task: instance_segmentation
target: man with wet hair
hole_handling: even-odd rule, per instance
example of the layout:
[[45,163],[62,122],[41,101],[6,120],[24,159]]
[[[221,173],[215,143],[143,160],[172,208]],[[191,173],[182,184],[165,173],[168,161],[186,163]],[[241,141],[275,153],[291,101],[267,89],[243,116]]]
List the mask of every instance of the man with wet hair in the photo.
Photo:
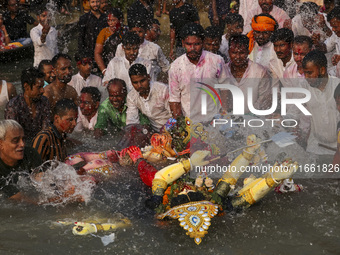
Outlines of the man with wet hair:
[[[201,90],[196,88],[206,86],[197,82],[209,83],[212,86],[223,82],[226,77],[223,58],[210,52],[203,50],[204,30],[201,25],[194,23],[189,23],[183,27],[181,32],[182,44],[187,53],[179,57],[172,63],[169,72],[169,102],[171,111],[174,118],[176,118],[181,115],[191,118],[197,118],[196,121],[209,121],[219,110],[220,106],[216,106],[211,98],[207,99],[207,115],[201,115]],[[195,105],[191,105],[190,101],[195,103]]]
[[136,22],[143,21],[147,24],[151,24],[154,17],[153,6],[153,1],[151,0],[135,0],[130,6],[127,11],[127,18],[128,26],[131,27],[131,24],[135,24]]
[[44,73],[44,87],[45,87],[51,83],[55,80],[55,76],[52,70],[53,70],[52,61],[50,60],[45,59],[41,61],[38,66],[38,70],[43,73]]
[[6,106],[4,118],[7,119],[12,119],[17,121],[22,127],[25,133],[27,139],[27,143],[30,144],[37,133],[44,127],[48,126],[51,118],[51,111],[49,102],[47,98],[43,96],[44,88],[43,90],[44,82],[44,74],[35,68],[31,67],[22,71],[21,76],[21,81],[23,93],[17,96],[10,100]]
[[41,130],[35,137],[33,141],[33,147],[40,155],[43,161],[51,160],[55,159],[59,161],[64,161],[67,155],[66,146],[66,136],[68,133],[72,133],[77,123],[78,111],[78,107],[72,100],[64,98],[57,102],[54,108],[53,113],[53,122],[47,127]]
[[334,92],[337,86],[340,82],[338,78],[329,76],[327,72],[327,60],[325,54],[317,50],[313,50],[304,57],[302,64],[305,78],[308,83],[307,87],[311,93],[311,99],[306,104],[307,109],[311,112],[311,131],[307,143],[307,151],[320,155],[334,155],[333,151],[326,148],[323,145],[334,148],[336,148],[337,140],[335,135],[337,124],[340,119],[340,115],[337,109],[336,104],[333,98]]
[[146,31],[145,40],[152,42],[157,42],[161,34],[160,23],[158,20],[159,19],[153,19],[151,25],[150,23]]
[[220,29],[216,26],[210,26],[205,29],[205,36],[203,46],[204,50],[211,52],[220,56],[224,59],[225,63],[229,61],[228,60],[227,56],[226,56],[219,51],[221,43],[222,35],[220,32]]
[[137,56],[140,48],[140,42],[141,44],[140,38],[136,33],[132,32],[127,32],[123,38],[122,44],[122,48],[124,55],[121,57],[117,56],[112,59],[107,66],[107,70],[103,78],[103,83],[106,83],[112,79],[117,78],[123,80],[127,86],[127,93],[133,89],[128,72],[129,68],[136,63],[140,63],[146,66],[149,74],[153,75],[152,69],[152,65],[151,61]]
[[143,114],[150,120],[151,126],[154,131],[159,132],[161,128],[167,121],[171,116],[169,105],[169,93],[168,86],[162,83],[158,82],[151,82],[150,76],[147,72],[146,68],[141,64],[135,64],[130,67],[129,71],[129,75],[131,80],[132,85],[135,89],[130,91],[127,97],[127,102],[126,125],[134,124],[140,124],[139,114],[138,113],[139,111]]
[[72,73],[71,58],[67,54],[59,53],[53,57],[52,62],[53,67],[53,71],[56,77],[56,79],[50,84],[44,88],[44,94],[48,99],[50,103],[52,109],[53,109],[57,101],[62,100],[60,99],[66,98],[70,99],[78,105],[78,95],[76,91],[72,86],[68,85],[72,78]]

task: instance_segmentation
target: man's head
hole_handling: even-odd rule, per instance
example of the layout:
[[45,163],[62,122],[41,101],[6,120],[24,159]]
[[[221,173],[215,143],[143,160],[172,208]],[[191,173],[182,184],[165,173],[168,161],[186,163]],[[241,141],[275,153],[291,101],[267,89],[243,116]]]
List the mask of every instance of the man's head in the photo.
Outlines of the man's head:
[[302,62],[304,58],[312,49],[313,44],[311,38],[307,36],[296,36],[294,39],[292,50],[293,54],[293,57],[296,63],[297,63],[298,69],[301,69],[302,67]]
[[292,44],[294,39],[294,35],[292,31],[291,30],[286,28],[281,28],[283,29],[279,29],[274,32],[271,38],[272,44],[273,42],[275,52],[276,52],[277,57],[283,61],[288,59],[288,61],[290,60],[292,53]]
[[70,82],[72,78],[72,74],[73,74],[71,63],[71,59],[67,54],[59,53],[57,55],[52,58],[53,73],[55,74],[56,80],[66,84]]
[[21,80],[22,88],[24,92],[25,97],[26,96],[33,101],[40,101],[42,96],[44,92],[43,86],[44,88],[44,74],[37,69],[33,67],[31,67],[22,71],[21,76]]
[[130,67],[129,71],[129,75],[131,80],[131,82],[134,88],[139,94],[142,97],[147,98],[149,94],[150,90],[150,77],[148,74],[145,66],[141,64],[135,64]]
[[19,1],[17,0],[8,0],[8,6],[7,6],[10,13],[16,13],[14,14],[18,13],[19,7]]
[[242,34],[244,25],[244,20],[242,16],[238,14],[234,13],[230,13],[226,16],[225,20],[226,24],[227,32],[229,35],[238,35]]
[[334,98],[336,102],[337,109],[340,113],[340,84],[338,84],[334,92]]
[[100,0],[91,0],[89,1],[90,9],[92,12],[99,12],[100,4]]
[[51,24],[50,23],[51,19],[51,15],[49,11],[45,8],[43,8],[39,9],[36,13],[37,17],[37,19],[41,25]]
[[64,98],[64,99],[59,100],[56,104],[53,111],[53,123],[57,129],[60,133],[72,133],[77,123],[78,111],[77,105],[71,100],[69,99]]
[[113,107],[121,111],[123,110],[126,100],[127,93],[127,89],[125,81],[117,78],[110,80],[107,86],[107,88],[109,96],[109,100]]
[[262,46],[266,44],[270,41],[272,34],[276,31],[278,27],[278,23],[277,22],[271,15],[267,14],[261,14],[259,15],[255,15],[252,20],[252,24],[251,24],[253,31],[255,41],[257,42],[259,46]]
[[305,2],[300,6],[299,13],[301,15],[301,19],[303,26],[310,30],[312,30],[315,23],[315,18],[318,13],[319,9],[319,6],[313,2]]
[[147,28],[147,23],[145,21],[139,20],[134,20],[134,22],[129,24],[129,29],[130,31],[135,33],[140,37],[141,43],[143,43],[145,36]]
[[340,37],[340,6],[336,6],[334,9],[327,14],[327,20],[330,24],[331,25],[332,29],[337,36]]
[[268,13],[268,14],[272,11],[273,7],[273,2],[275,1],[271,0],[258,0],[258,4],[259,4],[262,10],[262,13]]
[[24,149],[25,145],[24,138],[24,132],[22,127],[19,123],[14,120],[0,120],[0,157],[4,162],[6,164],[10,166],[15,166],[18,162],[18,161],[23,159],[24,155]]
[[152,22],[153,23],[149,25],[147,31],[146,30],[146,35],[145,39],[152,42],[158,41],[159,38],[161,34],[160,23],[157,19],[153,19]]
[[335,6],[335,0],[324,0],[325,13],[329,13]]
[[182,44],[183,46],[186,50],[186,54],[188,58],[191,62],[198,62],[201,56],[203,48],[204,34],[205,31],[201,25],[194,23],[188,23],[181,29],[180,36],[182,39]]
[[81,76],[86,79],[87,78],[90,76],[93,65],[93,59],[89,56],[87,54],[83,54],[78,52],[78,53],[75,54],[75,58],[77,65],[77,67]]
[[102,13],[106,13],[106,11],[107,11],[109,7],[108,0],[100,0],[100,5],[99,9]]
[[123,22],[124,21],[123,14],[119,9],[114,8],[110,8],[107,12],[107,20],[109,27],[116,31],[119,29],[120,29],[121,25]]
[[243,35],[234,35],[229,38],[229,54],[231,62],[234,66],[238,66],[240,67],[245,65],[248,63],[249,47],[249,39],[247,36]]
[[55,76],[53,72],[53,68],[51,60],[43,60],[39,63],[38,70],[43,73],[44,73],[44,80],[49,84],[55,80]]
[[87,117],[91,117],[95,115],[98,109],[100,103],[101,95],[100,91],[95,87],[90,86],[88,87],[84,87],[81,91],[79,106],[80,109],[83,115]]
[[124,36],[122,42],[122,47],[124,51],[125,55],[125,58],[131,63],[136,60],[136,59],[138,55],[139,49],[141,42],[140,38],[136,33],[132,32],[127,32]]
[[327,59],[324,53],[321,52],[316,50],[312,50],[314,51],[309,52],[304,58],[302,62],[303,70],[306,79],[310,86],[314,87],[318,87],[323,83],[324,79],[328,77],[327,70]]
[[210,26],[206,28],[205,32],[205,36],[203,45],[204,49],[211,52],[215,54],[217,54],[221,44],[221,36],[222,36],[219,28],[215,26]]

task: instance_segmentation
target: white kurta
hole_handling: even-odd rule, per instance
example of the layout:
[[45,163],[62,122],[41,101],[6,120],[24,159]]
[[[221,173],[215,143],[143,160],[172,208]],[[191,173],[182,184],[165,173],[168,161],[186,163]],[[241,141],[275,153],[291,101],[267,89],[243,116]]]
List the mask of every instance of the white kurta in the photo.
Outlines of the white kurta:
[[90,123],[88,120],[82,113],[80,108],[78,106],[78,115],[77,124],[74,130],[76,132],[80,132],[90,130],[94,130],[94,128],[97,122],[98,112],[91,118]]
[[229,52],[229,42],[226,38],[225,35],[223,35],[221,40],[221,44],[219,50],[221,53],[225,55],[228,59],[229,61],[230,59],[229,54],[228,50]]
[[81,94],[81,90],[85,87],[89,87],[90,86],[100,88],[102,87],[102,79],[98,76],[91,74],[90,75],[86,80],[81,76],[79,72],[75,75],[73,75],[71,81],[67,84],[73,87],[77,92],[78,96],[82,95]]
[[292,57],[292,54],[290,59],[286,64],[286,66],[284,66],[282,60],[277,58],[275,58],[271,59],[270,64],[270,73],[271,73],[273,78],[275,78],[279,79],[283,78],[283,75],[286,70],[295,63],[293,56]]

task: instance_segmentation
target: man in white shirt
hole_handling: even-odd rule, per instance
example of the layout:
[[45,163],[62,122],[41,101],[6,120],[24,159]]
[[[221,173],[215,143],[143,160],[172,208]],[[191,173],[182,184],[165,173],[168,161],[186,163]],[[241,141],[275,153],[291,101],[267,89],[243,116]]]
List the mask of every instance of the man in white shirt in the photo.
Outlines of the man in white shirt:
[[199,24],[194,23],[190,23],[185,25],[181,31],[182,45],[186,49],[186,53],[176,59],[171,65],[169,72],[169,81],[170,107],[173,117],[176,118],[181,115],[191,118],[194,122],[209,121],[218,113],[221,106],[217,104],[209,97],[207,97],[206,104],[206,115],[202,114],[201,110],[202,94],[205,93],[200,88],[206,89],[207,87],[200,83],[206,83],[211,86],[218,84],[223,83],[226,76],[223,58],[214,54],[203,50],[204,30]]
[[81,91],[78,110],[78,115],[77,124],[74,130],[74,132],[91,131],[93,131],[97,121],[98,111],[99,106],[101,98],[101,94],[97,87],[88,86],[90,87],[84,87]]
[[123,56],[117,56],[112,59],[109,63],[106,71],[103,78],[103,82],[106,83],[112,79],[117,78],[124,80],[127,86],[128,92],[132,90],[133,88],[128,72],[129,69],[133,64],[138,63],[142,64],[146,67],[147,71],[151,78],[151,80],[154,80],[153,74],[154,74],[151,61],[143,58],[138,57],[138,55],[140,44],[140,37],[136,33],[132,32],[127,32],[123,38],[122,42]]
[[146,67],[141,64],[135,64],[130,67],[129,72],[131,82],[134,88],[129,93],[127,97],[127,102],[126,125],[135,124],[140,124],[138,111],[144,114],[150,121],[153,130],[158,132],[171,116],[169,105],[169,95],[168,86],[162,83],[158,82],[150,82],[150,77],[147,73]]
[[51,15],[47,9],[42,9],[37,12],[37,17],[39,24],[33,28],[32,28],[30,32],[30,36],[33,42],[34,48],[34,62],[33,66],[37,68],[42,59],[43,60],[46,59],[51,60],[58,52],[57,40],[58,34],[57,30],[53,27],[50,26]]
[[340,82],[339,78],[332,77],[327,74],[327,60],[325,56],[322,52],[314,50],[308,53],[303,60],[303,68],[306,81],[309,83],[309,89],[311,93],[311,99],[306,104],[307,108],[310,112],[312,114],[311,129],[307,144],[307,151],[320,155],[334,155],[334,151],[324,148],[319,144],[335,148],[337,147],[337,139],[336,134],[338,121],[340,120],[340,116],[337,110],[336,103],[333,97],[335,89]]
[[267,14],[269,14],[274,17],[274,19],[278,22],[279,26],[279,28],[283,28],[285,21],[287,24],[290,20],[290,18],[286,12],[280,8],[279,8],[273,4],[275,2],[272,0],[258,0],[258,6],[254,7],[256,9],[248,10],[249,14],[247,15],[247,19],[245,19],[245,23],[244,32],[247,33],[251,31],[251,21],[254,16],[262,13]]
[[[135,22],[130,29],[131,32],[135,32],[140,38],[141,42],[139,49],[138,57],[152,61],[152,68],[153,74],[149,74],[152,78],[153,76],[156,81],[160,72],[167,73],[170,67],[169,62],[165,56],[160,46],[155,43],[146,40],[145,38],[146,30],[147,26],[142,22]],[[116,53],[115,57],[124,57],[123,45],[119,43]]]
[[86,55],[83,55],[79,53],[76,53],[75,58],[79,72],[75,75],[73,75],[71,80],[68,84],[73,87],[77,92],[78,96],[82,95],[81,94],[81,90],[85,87],[90,87],[88,86],[96,87],[99,89],[104,90],[104,88],[102,88],[102,79],[98,76],[91,74],[91,71],[93,66],[93,62],[92,58]]

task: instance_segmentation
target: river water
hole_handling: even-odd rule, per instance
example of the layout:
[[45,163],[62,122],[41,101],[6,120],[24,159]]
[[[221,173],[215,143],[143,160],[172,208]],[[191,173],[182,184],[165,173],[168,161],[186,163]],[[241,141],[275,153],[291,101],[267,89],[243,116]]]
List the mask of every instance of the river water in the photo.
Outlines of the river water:
[[[227,214],[213,218],[209,232],[203,239],[202,243],[198,246],[185,233],[177,221],[159,221],[155,219],[153,212],[145,208],[144,202],[150,196],[151,192],[141,181],[135,167],[117,167],[117,173],[114,178],[98,184],[92,191],[91,196],[87,203],[62,206],[40,206],[15,203],[0,197],[0,254],[155,254],[312,254],[340,254],[340,212],[339,200],[340,194],[339,181],[331,174],[321,179],[314,176],[305,176],[295,179],[295,183],[303,184],[304,190],[299,193],[284,194],[270,193],[260,202],[252,207],[240,213],[234,214]],[[58,225],[56,221],[79,221],[123,218],[128,218],[133,226],[115,230],[115,240],[105,247],[101,239],[106,233],[98,234],[94,236],[76,236],[72,234],[72,226]],[[0,78],[14,83],[19,91],[21,90],[20,79],[21,70],[33,64],[33,59],[24,59],[19,61],[4,64],[0,62]],[[97,141],[87,137],[75,137],[80,139],[85,143],[73,151],[98,151],[112,148],[112,139]],[[290,156],[299,155],[299,160],[309,162],[314,160],[301,152],[301,148],[294,145],[285,149],[286,154]],[[282,151],[274,145],[268,148],[270,160],[274,160],[275,155]],[[73,39],[68,47],[70,55],[74,54],[76,43]],[[165,28],[160,43],[167,41]],[[164,52],[169,52],[166,46]]]

